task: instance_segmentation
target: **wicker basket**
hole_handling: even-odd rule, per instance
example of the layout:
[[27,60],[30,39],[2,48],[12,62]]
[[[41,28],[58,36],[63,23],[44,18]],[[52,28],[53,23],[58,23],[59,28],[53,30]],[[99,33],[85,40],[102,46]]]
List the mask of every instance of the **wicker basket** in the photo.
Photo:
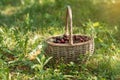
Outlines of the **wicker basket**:
[[[70,6],[68,6],[67,9],[66,21],[65,34],[70,36],[69,39],[69,43],[62,44],[58,43],[55,43],[50,40],[53,39],[56,37],[59,37],[57,36],[48,38],[46,41],[47,46],[46,47],[45,49],[46,55],[51,56],[53,56],[53,59],[56,63],[56,61],[60,61],[61,60],[65,62],[71,62],[69,61],[77,62],[80,54],[85,54],[87,53],[92,54],[94,50],[94,39],[92,37],[86,36],[89,37],[89,40],[85,42],[79,43],[73,43],[73,37],[74,35],[72,33],[72,12]],[[68,29],[68,18],[70,21],[70,29]],[[69,30],[69,34],[68,32]]]

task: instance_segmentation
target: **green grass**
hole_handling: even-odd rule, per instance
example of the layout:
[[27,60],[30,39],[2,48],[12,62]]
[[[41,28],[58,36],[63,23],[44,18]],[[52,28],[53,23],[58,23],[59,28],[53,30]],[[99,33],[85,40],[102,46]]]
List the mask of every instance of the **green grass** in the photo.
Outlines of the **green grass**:
[[[65,1],[57,0],[5,0],[1,0],[0,3],[0,80],[55,80],[119,80],[120,78],[120,42],[119,31],[120,27],[119,20],[119,13],[118,6],[119,2],[114,3],[108,1],[104,3],[104,0],[99,1],[91,0],[63,0]],[[53,65],[52,67],[49,63],[50,58],[44,56],[44,52],[42,48],[41,54],[33,61],[31,61],[25,56],[27,55],[31,52],[35,52],[33,50],[39,45],[45,46],[44,42],[46,39],[48,37],[64,33],[66,5],[71,5],[73,12],[73,32],[79,34],[86,34],[94,37],[95,41],[95,51],[94,53],[86,63],[87,64],[76,64],[72,62],[68,64],[64,64],[62,63]],[[109,12],[111,7],[113,12]],[[109,6],[111,5],[115,7],[113,7]]]

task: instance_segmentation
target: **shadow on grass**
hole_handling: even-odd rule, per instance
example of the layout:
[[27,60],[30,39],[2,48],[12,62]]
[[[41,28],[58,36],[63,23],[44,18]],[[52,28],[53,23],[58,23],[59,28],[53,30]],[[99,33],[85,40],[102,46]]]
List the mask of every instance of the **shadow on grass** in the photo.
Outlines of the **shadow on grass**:
[[[24,5],[23,5],[19,3],[21,1],[14,1],[16,2],[10,1],[6,0],[8,1],[6,2],[2,0],[1,2],[2,6],[2,7],[6,7],[8,3],[15,8],[17,6],[21,8],[19,10],[15,10],[17,11],[11,15],[0,14],[0,19],[1,17],[0,23],[1,27],[3,25],[12,26],[16,26],[22,23],[24,23],[25,23],[26,19],[26,15],[29,14],[29,19],[30,21],[28,25],[31,26],[36,27],[53,26],[63,26],[66,24],[64,23],[65,21],[66,6],[70,4],[73,9],[73,19],[74,25],[80,26],[82,22],[83,22],[90,18],[94,19],[93,14],[93,13],[98,12],[94,9],[95,7],[91,1],[89,0],[85,1],[81,0],[76,1],[72,0],[67,1],[67,0],[62,1],[60,0],[56,0],[53,2],[49,1],[45,3],[39,3],[38,0],[36,0],[38,1],[30,4]],[[78,4],[80,3],[81,5]],[[91,12],[92,9],[92,14]],[[21,24],[23,25],[25,24]]]
[[[21,8],[18,10],[16,10],[16,12],[10,15],[2,14],[2,13],[1,11],[0,18],[1,18],[0,21],[0,26],[6,26],[4,25],[9,26],[15,26],[19,27],[22,25],[19,24],[22,24],[24,26],[38,27],[41,26],[41,27],[45,26],[49,26],[58,25],[59,23],[59,26],[61,21],[63,21],[59,19],[60,14],[61,15],[59,10],[55,8],[57,7],[56,6],[55,3],[45,3],[47,4],[33,3],[35,4],[31,4],[23,6],[22,5],[18,6]],[[2,5],[3,3],[2,7],[6,7],[7,5],[7,3],[4,3],[4,0],[3,2]],[[17,6],[14,6],[11,2],[12,7],[16,8],[15,7]],[[5,10],[4,8],[3,12]],[[16,2],[15,4],[17,4]],[[27,16],[28,15],[30,16]],[[26,23],[27,22],[29,23]]]

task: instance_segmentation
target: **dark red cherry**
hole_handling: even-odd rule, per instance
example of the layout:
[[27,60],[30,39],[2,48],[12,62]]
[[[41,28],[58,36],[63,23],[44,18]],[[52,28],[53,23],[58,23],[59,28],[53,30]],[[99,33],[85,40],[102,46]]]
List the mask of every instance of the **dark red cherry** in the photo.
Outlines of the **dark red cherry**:
[[59,40],[62,42],[60,43],[65,43],[65,40],[63,39]]

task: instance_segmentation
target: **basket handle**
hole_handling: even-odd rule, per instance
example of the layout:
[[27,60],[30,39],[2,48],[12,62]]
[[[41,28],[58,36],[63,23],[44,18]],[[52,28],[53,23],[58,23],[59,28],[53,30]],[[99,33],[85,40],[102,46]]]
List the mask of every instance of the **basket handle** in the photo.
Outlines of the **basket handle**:
[[[66,19],[65,34],[65,35],[69,35],[70,36],[69,39],[69,44],[72,45],[73,43],[73,39],[72,35],[73,37],[72,30],[72,11],[70,6],[67,6]],[[68,18],[70,21],[70,27],[69,28],[71,29],[68,29]],[[69,34],[68,32],[69,30]]]

